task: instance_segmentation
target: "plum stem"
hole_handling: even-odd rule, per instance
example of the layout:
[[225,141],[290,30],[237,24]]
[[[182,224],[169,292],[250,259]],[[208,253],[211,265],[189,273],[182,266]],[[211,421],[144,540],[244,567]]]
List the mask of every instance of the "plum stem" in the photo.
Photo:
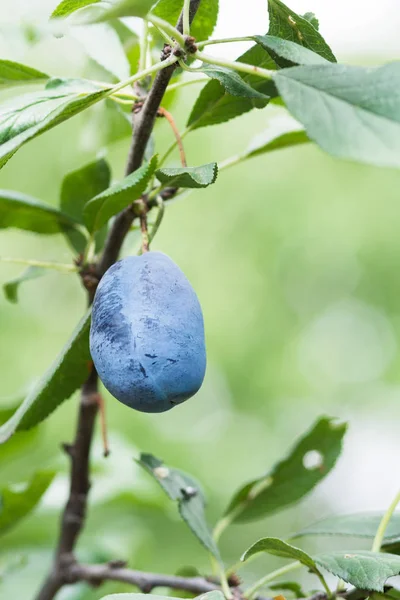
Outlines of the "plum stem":
[[178,145],[182,167],[187,167],[187,163],[186,156],[181,135],[173,117],[172,114],[162,107],[160,107],[158,112],[160,116],[165,117],[169,123],[174,134],[176,139],[176,144]]
[[103,446],[103,453],[104,457],[108,457],[110,453],[110,449],[108,441],[108,432],[104,399],[101,394],[97,394],[97,401],[99,408],[99,413],[101,424],[101,430]]
[[149,248],[150,241],[148,229],[147,216],[146,212],[144,211],[140,216],[140,221],[142,240],[142,253],[145,253],[149,251],[150,247]]

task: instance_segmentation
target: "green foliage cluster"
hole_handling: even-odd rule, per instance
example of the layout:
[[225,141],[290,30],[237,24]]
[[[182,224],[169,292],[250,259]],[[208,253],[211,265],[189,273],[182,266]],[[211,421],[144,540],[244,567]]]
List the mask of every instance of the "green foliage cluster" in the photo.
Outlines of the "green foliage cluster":
[[[0,60],[0,85],[4,87],[34,85],[40,89],[12,98],[0,106],[0,167],[4,166],[24,144],[98,103],[104,103],[111,119],[116,117],[126,124],[131,109],[141,109],[142,97],[161,70],[176,65],[175,77],[165,97],[187,84],[186,73],[201,73],[205,83],[189,112],[183,137],[198,129],[227,122],[254,109],[264,110],[270,104],[278,104],[288,112],[288,118],[255,138],[248,148],[219,166],[211,155],[207,164],[176,167],[166,166],[167,158],[180,139],[161,157],[149,146],[144,164],[118,182],[112,179],[111,169],[104,156],[66,175],[61,185],[59,208],[11,190],[0,190],[0,228],[15,228],[43,235],[64,235],[73,253],[69,264],[27,261],[27,268],[19,277],[7,283],[4,290],[7,299],[17,303],[19,287],[24,281],[45,275],[48,267],[84,275],[101,253],[114,218],[125,209],[136,206],[145,195],[153,220],[152,238],[157,233],[168,197],[162,193],[173,188],[173,197],[215,184],[219,171],[258,156],[289,146],[315,143],[331,155],[372,165],[400,167],[400,64],[395,62],[376,69],[337,64],[334,54],[318,30],[318,21],[314,14],[298,15],[279,0],[269,0],[270,31],[243,39],[254,44],[235,61],[218,59],[204,52],[204,47],[222,40],[210,40],[218,15],[218,0],[202,0],[189,33],[196,38],[194,48],[174,26],[182,9],[182,0],[117,0],[111,4],[95,0],[62,0],[50,17],[69,36],[101,22],[108,36],[116,36],[126,63],[108,72],[110,76],[105,82],[49,76],[28,66],[6,60]],[[149,454],[141,454],[138,463],[160,484],[197,540],[212,555],[225,597],[230,597],[227,575],[233,571],[226,567],[217,542],[228,526],[262,519],[302,500],[330,473],[340,454],[346,425],[322,416],[299,440],[285,457],[266,473],[239,487],[212,531],[207,524],[205,496],[197,480]],[[392,506],[385,515],[341,515],[305,527],[292,538],[310,536],[361,537],[373,540],[372,550],[323,552],[311,555],[281,539],[263,536],[242,555],[242,563],[264,552],[292,561],[252,584],[242,595],[249,600],[257,596],[262,586],[303,597],[311,593],[294,582],[275,582],[283,574],[304,567],[319,580],[328,598],[336,594],[325,581],[324,570],[361,591],[393,597],[385,586],[387,578],[400,574],[399,544],[400,524]],[[15,432],[35,428],[86,382],[90,366],[88,340],[90,309],[49,369],[12,414],[1,415],[0,444],[8,441]],[[52,482],[55,473],[39,471],[21,490],[0,486],[0,536],[33,510]],[[144,33],[141,40],[120,18],[134,16],[144,20]],[[153,60],[162,40],[169,42],[173,50],[162,62]],[[203,594],[211,600],[221,599],[221,591]],[[120,598],[139,600],[142,594],[129,594]],[[129,65],[125,80],[117,75]],[[183,14],[189,10],[189,2],[183,3]],[[193,68],[193,59],[201,62]]]

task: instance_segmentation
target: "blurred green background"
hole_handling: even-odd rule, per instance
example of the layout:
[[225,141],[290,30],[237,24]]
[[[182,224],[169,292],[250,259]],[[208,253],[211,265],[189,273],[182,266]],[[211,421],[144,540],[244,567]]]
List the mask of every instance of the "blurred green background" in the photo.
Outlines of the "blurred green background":
[[[400,246],[399,173],[334,160],[311,145],[260,157],[221,174],[215,185],[170,205],[153,247],[169,254],[189,277],[200,298],[205,319],[209,365],[204,386],[194,399],[170,412],[157,415],[134,413],[105,393],[112,455],[104,460],[98,435],[93,453],[94,472],[87,526],[79,544],[79,556],[89,561],[123,558],[136,568],[174,573],[182,565],[194,565],[207,572],[209,559],[157,486],[135,465],[133,458],[145,450],[198,477],[207,492],[209,523],[214,523],[239,484],[267,470],[319,414],[329,414],[351,423],[342,458],[333,474],[300,506],[258,523],[232,527],[222,537],[221,548],[227,564],[236,561],[249,544],[262,535],[287,535],[318,517],[345,511],[385,509],[396,489],[400,387]],[[56,467],[59,474],[37,510],[0,540],[0,594],[4,597],[30,598],[50,565],[60,511],[67,494],[67,460],[58,448],[73,437],[77,405],[76,394],[35,431],[18,434],[0,449],[0,485],[25,481],[38,469]],[[22,396],[58,353],[85,309],[85,295],[76,276],[53,273],[21,286],[19,303],[13,306],[0,296],[1,407]],[[107,113],[97,106],[24,146],[0,173],[0,188],[19,190],[56,206],[61,183],[66,173],[95,158],[107,142]],[[57,75],[101,77],[74,40],[47,37],[35,40],[35,27],[29,30],[33,43],[25,42],[30,16],[26,11],[8,26],[1,29],[3,55]],[[252,137],[266,127],[274,112],[267,108],[222,125],[197,131],[186,137],[185,146],[191,166],[225,158],[245,148]],[[3,229],[0,239],[0,255],[69,262],[72,257],[63,236],[43,236]],[[200,87],[186,87],[170,108],[182,129]],[[93,592],[82,586],[63,590],[59,598],[87,600],[128,588],[113,583]],[[129,137],[106,146],[115,179],[122,176]],[[242,571],[246,581],[281,562],[263,557]],[[165,123],[156,123],[157,150],[164,152],[172,135]],[[19,274],[21,267],[0,263],[0,284]],[[136,239],[129,239],[124,252],[134,252]],[[39,2],[41,10],[53,8],[54,2]]]

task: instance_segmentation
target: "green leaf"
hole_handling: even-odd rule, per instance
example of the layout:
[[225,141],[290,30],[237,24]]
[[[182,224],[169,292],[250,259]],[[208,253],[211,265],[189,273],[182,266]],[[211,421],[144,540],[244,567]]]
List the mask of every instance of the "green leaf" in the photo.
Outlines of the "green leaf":
[[38,471],[32,478],[28,484],[19,491],[15,491],[10,487],[6,487],[0,488],[0,535],[5,533],[33,510],[53,480],[55,473],[48,471]]
[[241,558],[242,561],[246,561],[252,556],[261,552],[264,552],[287,559],[299,561],[313,572],[317,572],[318,570],[315,562],[312,557],[302,550],[283,541],[277,538],[268,537],[261,539],[254,544],[245,552]]
[[80,322],[69,340],[51,366],[8,421],[0,427],[0,444],[10,438],[16,430],[24,430],[32,428],[50,415],[59,405],[70,397],[84,382],[88,376],[91,359],[89,349],[90,311]]
[[[357,513],[359,514],[341,515],[337,515],[315,522],[292,536],[294,538],[306,536],[345,536],[366,538],[374,540],[376,532],[383,517],[383,513]],[[392,515],[385,532],[384,543],[394,542],[400,540],[400,511]]]
[[325,64],[329,62],[323,57],[307,48],[293,42],[269,35],[261,36],[256,35],[252,38],[266,50],[280,67],[288,67],[298,65],[304,65]]
[[[63,181],[61,191],[61,200],[60,205],[63,211],[75,219],[80,223],[84,224],[83,210],[86,203],[94,197],[109,187],[110,183],[111,175],[110,167],[105,159],[100,158],[66,175]],[[66,231],[65,234],[72,246],[78,253],[82,253],[86,247],[87,239],[81,232],[71,231]],[[96,240],[96,250],[102,249],[100,240]],[[104,238],[104,231],[100,231],[97,235],[102,233]]]
[[177,501],[180,514],[191,530],[204,546],[208,550],[212,553],[215,558],[220,561],[219,551],[208,528],[204,515],[205,501],[202,491],[197,481],[185,473],[177,469],[166,466],[163,462],[150,454],[141,454],[140,458],[137,462],[152,475],[161,486],[171,500]]
[[40,82],[49,79],[48,75],[42,72],[28,66],[8,60],[0,60],[0,86],[8,86]]
[[[208,39],[211,35],[217,22],[219,6],[218,0],[202,0],[191,26],[191,35],[195,37],[197,41],[202,41]],[[183,4],[182,0],[159,0],[152,12],[157,16],[167,21],[175,26],[177,22],[182,9]]]
[[64,178],[62,184],[60,206],[63,212],[69,215],[80,223],[84,223],[83,216],[84,205],[95,196],[99,194],[109,187],[110,183],[111,175],[110,167],[104,158],[100,158],[82,167],[67,174]]
[[78,41],[87,55],[111,75],[118,80],[123,80],[128,78],[130,74],[130,65],[126,56],[120,39],[114,28],[108,23],[101,23],[93,25],[81,25],[68,28],[68,35]]
[[315,14],[312,12],[306,12],[303,16],[302,14],[302,18],[309,22],[318,32],[319,29],[319,21]]
[[[219,124],[241,115],[255,108],[264,108],[268,102],[267,96],[271,98],[277,96],[277,91],[273,82],[250,74],[241,73],[239,76],[245,84],[250,86],[260,93],[264,95],[264,98],[254,98],[234,96],[226,93],[223,85],[217,80],[208,82],[201,91],[190,114],[187,125],[192,129]],[[260,45],[255,45],[238,58],[237,61],[269,69],[276,69],[276,64],[265,50]]]
[[128,206],[142,195],[155,171],[157,164],[157,158],[155,155],[150,161],[119,182],[110,187],[100,194],[95,197],[86,204],[84,210],[84,219],[87,227],[90,232],[98,231],[110,218]]
[[[130,76],[138,71],[140,55],[140,39],[137,33],[128,27],[125,23],[118,19],[116,19],[109,22],[109,24],[115,31],[121,43],[130,67]],[[112,102],[117,107],[116,103]]]
[[76,229],[78,225],[77,221],[68,215],[36,199],[21,193],[7,190],[0,190],[0,229],[7,228],[16,228],[31,231],[42,234],[55,234],[66,230]]
[[203,65],[202,72],[212,79],[216,79],[221,83],[228,94],[235,96],[249,98],[255,98],[264,99],[265,105],[269,102],[269,97],[259,92],[247,84],[243,80],[236,72],[225,68],[213,65],[207,66]]
[[274,36],[294,42],[307,48],[317,53],[331,62],[336,62],[336,59],[330,48],[314,26],[309,20],[295,13],[280,0],[268,0],[268,7],[270,24],[268,34]]
[[48,273],[48,270],[40,267],[30,266],[20,274],[20,275],[13,279],[3,285],[4,294],[9,301],[13,303],[18,303],[18,289],[21,283],[30,280],[38,278]]
[[[331,418],[322,417],[313,426],[297,443],[287,457],[276,465],[269,473],[250,482],[240,489],[235,495],[226,512],[234,515],[233,522],[241,523],[259,519],[276,512],[298,501],[308,493],[328,474],[335,464],[342,447],[342,440],[346,430],[346,424],[335,424]],[[308,458],[317,459],[317,465],[309,467],[307,463]]]
[[400,61],[377,68],[367,68],[337,65],[286,68],[276,73],[275,81],[285,103],[291,114],[303,124],[309,137],[317,143],[322,149],[335,156],[380,166],[400,167]]
[[123,17],[137,17],[144,18],[150,10],[155,0],[116,0],[108,7],[103,10],[82,13],[81,17],[79,20],[80,23],[97,23]]
[[164,168],[156,171],[156,176],[162,184],[170,187],[185,188],[204,188],[215,182],[217,177],[218,171],[217,163],[210,163],[197,167],[171,168]]
[[364,551],[360,552],[335,552],[324,554],[320,554],[314,557],[315,561],[318,565],[359,589],[381,592],[384,590],[384,584],[389,577],[395,576],[400,574],[400,557],[396,555]]
[[56,8],[52,13],[51,18],[64,18],[68,16],[74,12],[89,5],[100,2],[102,0],[63,0]]
[[272,151],[305,143],[310,141],[305,132],[295,120],[290,118],[277,118],[271,120],[270,126],[264,131],[254,137],[246,151],[242,156],[243,159],[251,158]]
[[0,169],[23,144],[77,114],[105,97],[109,90],[105,89],[99,90],[93,83],[83,80],[50,80],[44,90],[12,99],[0,106]]

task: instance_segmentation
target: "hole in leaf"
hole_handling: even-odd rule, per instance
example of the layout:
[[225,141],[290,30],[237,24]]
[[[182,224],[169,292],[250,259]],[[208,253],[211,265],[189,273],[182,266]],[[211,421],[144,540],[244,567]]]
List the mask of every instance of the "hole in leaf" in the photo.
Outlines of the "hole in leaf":
[[157,477],[160,479],[164,479],[169,476],[169,469],[166,467],[161,466],[153,469],[153,471],[156,477]]
[[322,468],[324,463],[324,457],[320,451],[313,450],[306,453],[303,458],[303,463],[304,467],[308,470],[312,470]]
[[18,483],[13,483],[8,486],[10,491],[14,493],[23,493],[28,489],[29,485],[29,483],[27,482],[22,482]]

